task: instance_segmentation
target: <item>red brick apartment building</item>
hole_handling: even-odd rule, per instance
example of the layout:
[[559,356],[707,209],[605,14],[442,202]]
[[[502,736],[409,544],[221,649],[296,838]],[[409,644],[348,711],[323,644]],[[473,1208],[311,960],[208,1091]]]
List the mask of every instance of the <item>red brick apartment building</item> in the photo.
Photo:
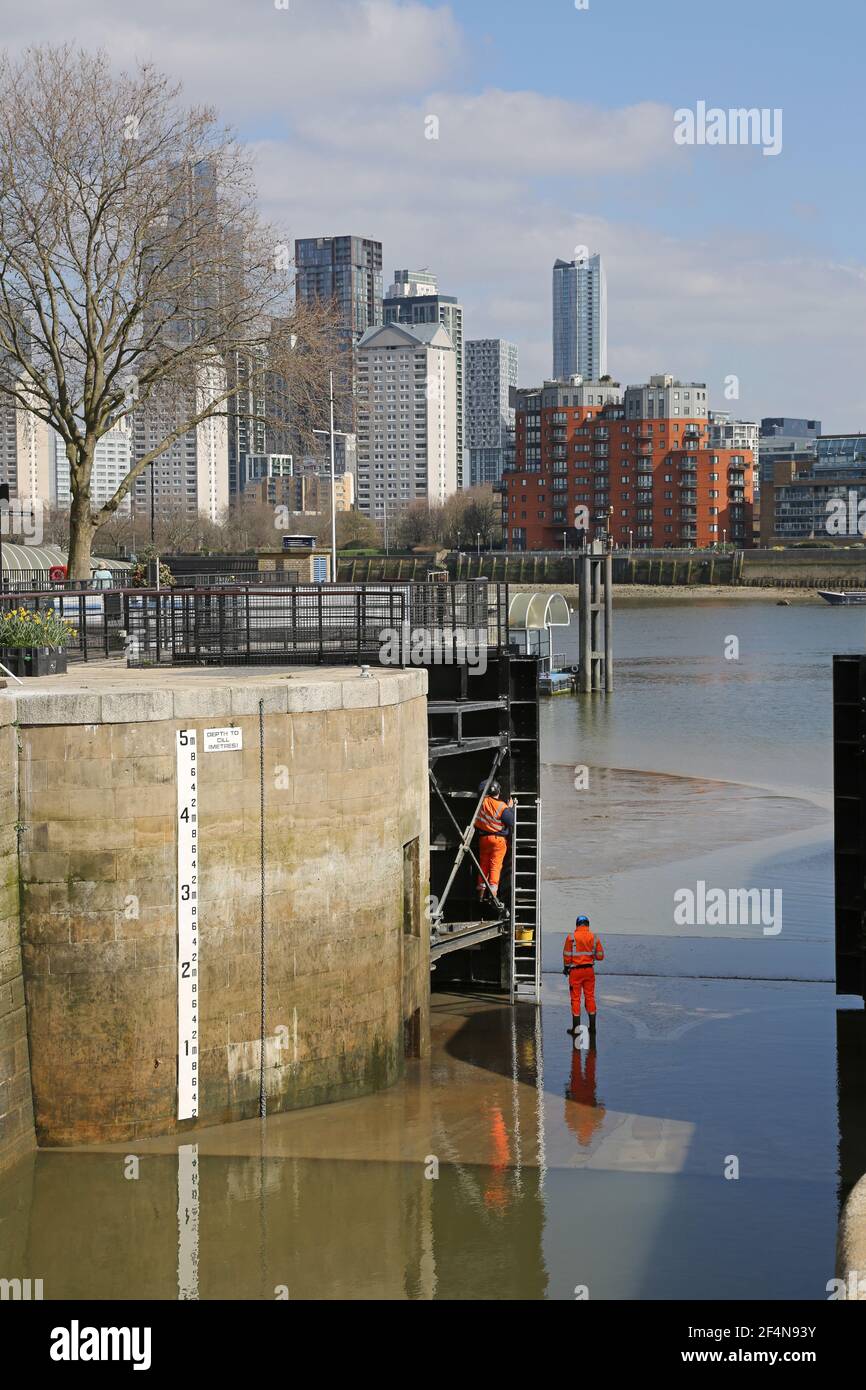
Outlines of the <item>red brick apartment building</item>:
[[729,543],[752,545],[753,460],[751,451],[713,447],[705,383],[682,383],[669,376],[655,376],[645,385],[622,388],[611,380],[546,382],[542,388],[517,392],[515,465],[501,479],[503,532],[507,549],[554,550],[576,544],[576,530],[588,521],[591,537],[609,529],[617,546],[638,548],[701,547]]

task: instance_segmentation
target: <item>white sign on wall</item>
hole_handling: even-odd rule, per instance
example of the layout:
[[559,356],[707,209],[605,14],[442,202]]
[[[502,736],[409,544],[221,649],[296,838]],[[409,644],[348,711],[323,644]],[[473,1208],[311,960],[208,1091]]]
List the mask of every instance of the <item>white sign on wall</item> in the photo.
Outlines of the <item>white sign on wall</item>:
[[231,728],[204,729],[204,752],[210,752],[237,751],[242,749],[242,730],[236,726]]

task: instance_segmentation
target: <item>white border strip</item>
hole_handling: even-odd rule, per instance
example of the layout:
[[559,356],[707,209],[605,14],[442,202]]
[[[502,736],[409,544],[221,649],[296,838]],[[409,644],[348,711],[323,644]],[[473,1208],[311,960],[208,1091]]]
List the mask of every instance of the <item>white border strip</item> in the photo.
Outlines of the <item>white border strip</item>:
[[178,968],[177,981],[178,1049],[177,1092],[178,1120],[197,1118],[199,1102],[199,1026],[198,831],[197,739],[196,730],[179,730],[176,735],[177,765],[177,900]]

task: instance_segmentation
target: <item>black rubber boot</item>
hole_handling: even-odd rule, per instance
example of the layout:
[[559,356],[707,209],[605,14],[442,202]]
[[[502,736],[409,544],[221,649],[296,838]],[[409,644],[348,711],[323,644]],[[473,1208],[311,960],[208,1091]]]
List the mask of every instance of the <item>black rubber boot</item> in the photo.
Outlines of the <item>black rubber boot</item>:
[[572,1020],[572,1027],[567,1030],[567,1034],[574,1036],[576,1035],[580,1026],[580,1016],[574,1017],[573,1015]]
[[596,1014],[589,1014],[589,1030],[591,1038],[595,1036],[596,1026]]

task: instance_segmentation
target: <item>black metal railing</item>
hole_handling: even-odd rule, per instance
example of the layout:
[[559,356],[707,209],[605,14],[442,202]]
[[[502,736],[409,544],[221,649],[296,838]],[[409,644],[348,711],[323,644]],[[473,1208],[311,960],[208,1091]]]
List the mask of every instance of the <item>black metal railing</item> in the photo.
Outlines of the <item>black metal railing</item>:
[[453,583],[305,584],[219,586],[152,590],[132,589],[14,593],[0,596],[0,612],[20,606],[37,611],[52,610],[69,621],[75,632],[67,655],[85,660],[125,656],[129,665],[314,664],[425,664],[425,660],[459,662],[469,652],[504,649],[508,644],[508,585],[474,580]]
[[[0,593],[26,594],[50,592],[75,592],[97,590],[103,586],[95,586],[92,580],[55,580],[51,578],[50,571],[43,569],[32,570],[6,570],[0,578]],[[128,582],[129,576],[128,570],[113,569],[108,566],[111,579],[110,587],[122,587]]]
[[102,591],[64,588],[60,586],[51,590],[43,589],[0,593],[0,614],[22,607],[31,612],[42,613],[52,611],[69,622],[74,634],[66,650],[70,658],[88,660],[121,655],[124,648],[124,635],[128,625],[128,605],[140,591],[116,589]]

